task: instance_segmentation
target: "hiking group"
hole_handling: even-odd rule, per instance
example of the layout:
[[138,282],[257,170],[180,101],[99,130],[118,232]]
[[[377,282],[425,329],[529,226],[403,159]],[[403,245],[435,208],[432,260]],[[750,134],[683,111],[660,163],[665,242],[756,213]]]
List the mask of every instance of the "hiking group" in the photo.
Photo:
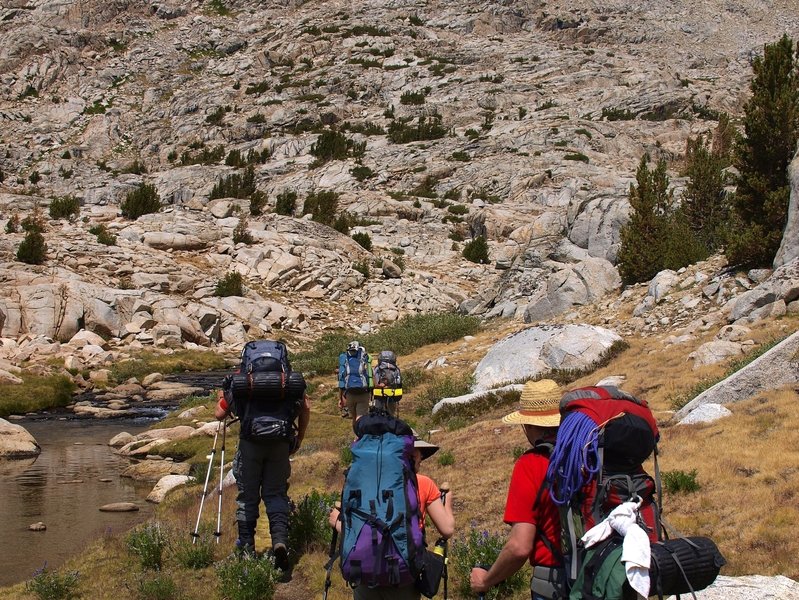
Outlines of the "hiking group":
[[[712,583],[725,561],[712,541],[701,537],[664,539],[657,457],[658,426],[647,403],[612,386],[584,387],[565,392],[552,380],[526,382],[521,392],[520,409],[503,417],[503,423],[521,425],[530,448],[517,459],[511,475],[503,521],[511,527],[508,538],[492,565],[475,565],[470,574],[471,591],[482,595],[529,563],[532,567],[531,600],[630,599],[693,592]],[[365,349],[354,340],[338,358],[339,408],[347,408],[353,424],[352,463],[345,473],[340,502],[328,515],[333,534],[323,596],[326,600],[334,561],[339,560],[343,579],[352,587],[355,600],[410,600],[437,595],[442,579],[447,600],[447,541],[455,531],[451,490],[418,472],[423,461],[437,451],[439,447],[423,440],[397,415],[402,392],[401,377],[394,352],[382,351],[374,367]],[[284,343],[264,341],[246,344],[238,374],[226,377],[215,414],[222,421],[232,412],[241,420],[241,433],[233,469],[238,488],[236,512],[240,551],[253,553],[260,500],[265,502],[276,567],[288,569],[288,482],[291,455],[300,448],[311,414],[303,376],[291,369]],[[434,546],[427,548],[428,518],[440,537]],[[655,478],[647,474],[642,465],[654,452]]]

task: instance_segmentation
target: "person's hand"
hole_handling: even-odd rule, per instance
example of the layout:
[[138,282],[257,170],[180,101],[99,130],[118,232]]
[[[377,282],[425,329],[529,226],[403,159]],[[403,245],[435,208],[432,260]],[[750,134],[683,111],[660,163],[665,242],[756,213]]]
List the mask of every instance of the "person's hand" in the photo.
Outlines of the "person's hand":
[[329,514],[329,523],[332,528],[336,528],[336,525],[338,521],[340,512],[337,508],[333,507]]
[[488,571],[482,568],[476,567],[472,569],[470,576],[470,585],[473,592],[478,593],[484,593],[488,591],[489,587],[485,583],[486,578]]
[[295,437],[292,441],[290,448],[290,455],[292,455],[296,453],[300,448],[302,441],[299,437]]
[[340,394],[338,405],[339,409],[343,409],[345,405],[345,396],[343,392]]

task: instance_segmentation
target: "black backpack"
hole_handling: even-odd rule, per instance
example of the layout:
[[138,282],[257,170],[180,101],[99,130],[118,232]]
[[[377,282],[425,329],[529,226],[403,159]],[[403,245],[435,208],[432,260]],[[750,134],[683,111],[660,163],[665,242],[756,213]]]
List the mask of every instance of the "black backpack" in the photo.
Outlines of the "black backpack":
[[375,386],[373,392],[376,397],[384,396],[393,401],[399,401],[403,395],[401,371],[396,363],[396,356],[394,352],[390,351],[381,351],[378,357],[378,364],[374,370],[374,382]]
[[283,342],[268,340],[248,342],[242,350],[240,372],[229,377],[226,383],[225,391],[233,411],[241,420],[240,438],[252,441],[265,441],[277,439],[291,440],[296,434],[295,421],[305,395],[306,385],[303,374],[291,370],[287,349]]

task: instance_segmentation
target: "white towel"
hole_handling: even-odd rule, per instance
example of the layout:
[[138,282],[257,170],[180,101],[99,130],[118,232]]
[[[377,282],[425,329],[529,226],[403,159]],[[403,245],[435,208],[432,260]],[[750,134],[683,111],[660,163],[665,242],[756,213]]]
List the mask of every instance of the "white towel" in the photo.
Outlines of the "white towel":
[[582,538],[587,549],[610,536],[614,530],[624,537],[621,560],[625,565],[627,579],[631,586],[641,597],[645,598],[649,595],[650,583],[649,572],[651,557],[650,544],[648,535],[636,522],[640,502],[625,502],[616,507],[605,519],[586,532]]

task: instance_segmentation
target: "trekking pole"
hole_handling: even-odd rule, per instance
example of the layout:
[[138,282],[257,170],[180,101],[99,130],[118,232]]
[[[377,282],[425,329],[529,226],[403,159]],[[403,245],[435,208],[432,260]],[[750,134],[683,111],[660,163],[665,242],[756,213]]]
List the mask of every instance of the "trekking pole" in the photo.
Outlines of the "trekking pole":
[[216,538],[216,543],[219,544],[221,533],[222,496],[224,473],[225,448],[226,442],[227,419],[226,418],[222,428],[222,442],[220,460],[220,470],[218,492],[218,500],[217,523],[216,530],[214,534]]
[[[483,563],[479,563],[474,565],[476,566],[474,567],[482,569],[487,571],[490,570],[491,565],[481,564]],[[486,594],[486,592],[479,592],[478,595],[478,600],[485,600]]]
[[210,476],[213,466],[213,460],[215,455],[218,436],[222,421],[219,421],[214,437],[212,448],[209,457],[209,461],[204,484],[196,525],[194,530],[191,534],[193,539],[191,543],[195,544],[199,536],[199,527],[205,499],[207,492]]
[[[331,575],[332,567],[337,556],[336,549],[338,533],[337,527],[333,526],[331,542],[329,553],[329,560],[325,567],[326,569],[326,577],[324,587],[323,600],[327,600],[329,589],[331,585]],[[334,505],[340,514],[341,504],[338,500]]]
[[[443,543],[443,557],[444,561],[443,572],[443,596],[444,600],[448,600],[448,540],[445,539]],[[446,498],[447,494],[450,490],[449,482],[443,482],[440,488],[442,505],[446,505]]]

